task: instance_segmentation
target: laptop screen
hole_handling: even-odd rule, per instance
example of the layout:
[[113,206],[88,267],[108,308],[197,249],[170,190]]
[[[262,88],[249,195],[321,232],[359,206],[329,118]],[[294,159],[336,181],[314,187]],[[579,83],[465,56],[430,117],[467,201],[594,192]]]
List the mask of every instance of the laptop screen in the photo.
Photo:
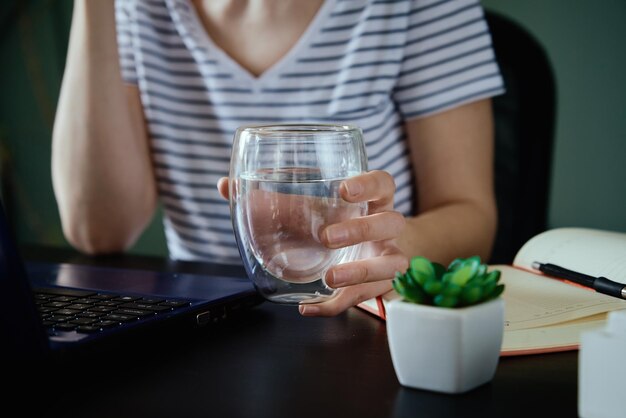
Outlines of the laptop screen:
[[2,350],[9,353],[11,361],[27,358],[29,362],[45,358],[49,350],[47,336],[42,325],[34,302],[22,259],[20,255],[2,202],[0,201],[0,330],[2,337]]

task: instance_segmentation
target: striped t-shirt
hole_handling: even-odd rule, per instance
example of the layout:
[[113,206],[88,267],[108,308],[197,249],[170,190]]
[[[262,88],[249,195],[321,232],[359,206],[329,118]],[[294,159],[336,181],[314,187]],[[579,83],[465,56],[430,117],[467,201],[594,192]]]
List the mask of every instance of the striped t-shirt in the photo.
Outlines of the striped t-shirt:
[[301,37],[283,58],[258,77],[252,75],[212,42],[190,0],[116,0],[116,13],[119,50],[123,79],[139,88],[149,132],[152,156],[159,196],[164,210],[164,224],[170,257],[177,259],[201,259],[240,263],[231,223],[228,203],[218,195],[216,181],[228,173],[231,145],[236,127],[249,124],[323,122],[357,125],[363,130],[370,169],[386,170],[394,177],[397,185],[395,208],[405,215],[413,214],[414,181],[404,126],[405,120],[428,115],[503,92],[503,84],[491,45],[491,38],[478,0],[326,0]]

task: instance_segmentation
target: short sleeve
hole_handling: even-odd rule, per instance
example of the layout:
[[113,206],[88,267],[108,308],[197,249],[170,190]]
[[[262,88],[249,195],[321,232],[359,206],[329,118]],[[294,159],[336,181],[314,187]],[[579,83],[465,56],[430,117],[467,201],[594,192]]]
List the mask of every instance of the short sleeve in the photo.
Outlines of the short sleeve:
[[413,0],[409,15],[403,59],[393,96],[405,120],[437,113],[463,104],[504,93],[504,85],[492,46],[491,36],[484,14],[483,8],[477,0]]
[[131,6],[132,0],[115,0],[115,14],[117,38],[118,51],[120,63],[122,79],[127,83],[137,85],[137,75],[135,57],[135,42],[133,36],[133,15]]

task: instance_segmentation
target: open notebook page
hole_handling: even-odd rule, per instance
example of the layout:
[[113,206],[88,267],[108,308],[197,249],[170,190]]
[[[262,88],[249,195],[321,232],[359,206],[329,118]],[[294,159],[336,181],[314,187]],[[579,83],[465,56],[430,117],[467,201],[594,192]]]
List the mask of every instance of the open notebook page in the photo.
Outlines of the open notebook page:
[[554,351],[564,351],[578,348],[580,343],[580,336],[582,332],[599,329],[606,324],[606,315],[605,313],[544,327],[508,331],[504,333],[502,347],[501,355],[518,355],[538,353]]
[[552,263],[568,269],[593,276],[603,276],[609,279],[626,284],[626,233],[603,231],[581,228],[557,228],[538,235],[529,240],[518,252],[513,264],[518,267],[530,269],[533,262]]
[[505,327],[506,331],[544,326],[572,320],[613,310],[626,308],[626,303],[622,300],[543,276],[505,265],[494,265],[489,268],[501,270],[501,280],[506,286],[503,296],[505,303]]

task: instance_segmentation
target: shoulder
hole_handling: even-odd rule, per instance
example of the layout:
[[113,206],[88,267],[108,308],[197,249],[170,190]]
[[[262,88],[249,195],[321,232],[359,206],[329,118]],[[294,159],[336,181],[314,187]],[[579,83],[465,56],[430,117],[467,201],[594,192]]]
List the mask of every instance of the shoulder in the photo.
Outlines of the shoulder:
[[483,9],[479,0],[327,0],[333,3],[330,18],[326,23],[325,31],[334,33],[338,33],[352,29],[368,34],[372,31],[376,31],[375,35],[399,34],[403,32],[420,30],[431,32],[446,30],[452,30],[467,23],[475,22],[483,18]]
[[463,22],[471,18],[482,18],[483,10],[479,0],[409,0],[407,3],[407,14],[409,15],[410,29],[418,26],[427,25],[431,27],[442,26],[454,26]]

